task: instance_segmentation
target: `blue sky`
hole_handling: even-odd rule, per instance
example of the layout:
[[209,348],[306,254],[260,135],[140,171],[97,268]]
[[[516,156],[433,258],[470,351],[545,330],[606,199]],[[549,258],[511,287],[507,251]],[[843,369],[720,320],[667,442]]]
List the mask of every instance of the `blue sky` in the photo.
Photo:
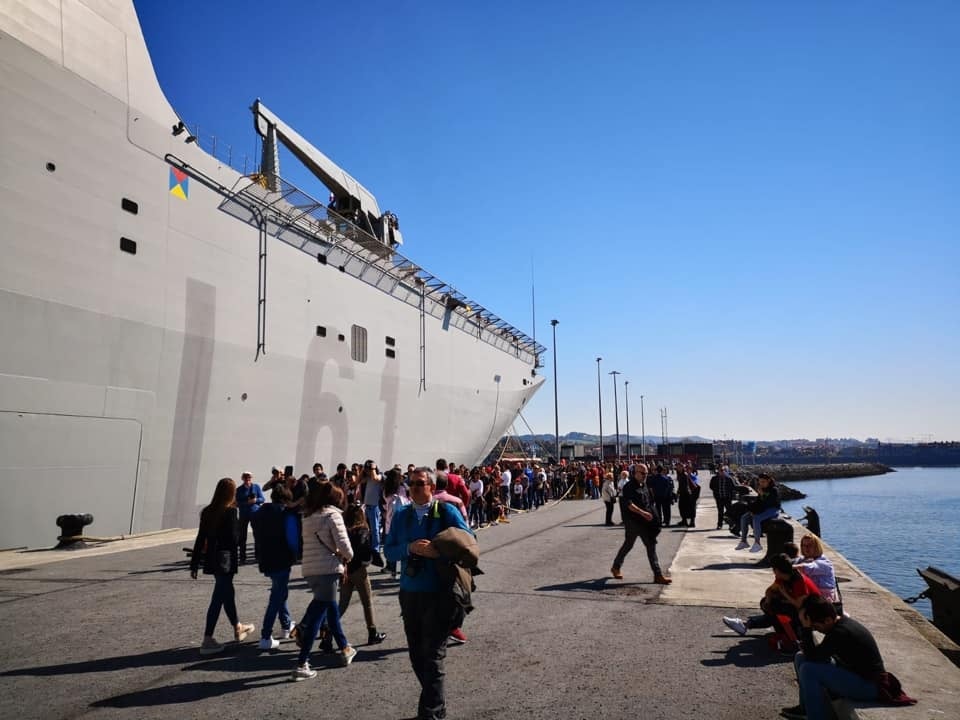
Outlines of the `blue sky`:
[[[640,393],[644,394],[647,434],[660,434],[659,408],[668,407],[670,434],[759,439],[825,437],[960,440],[960,169],[960,4],[949,2],[675,3],[451,2],[141,2],[136,3],[160,81],[184,121],[250,155],[256,146],[248,107],[256,96],[365,185],[402,220],[406,255],[531,335],[531,273],[536,279],[536,339],[551,346],[550,318],[557,318],[560,431],[597,431],[597,356],[603,356],[604,431],[614,427],[611,369],[630,382],[631,433],[640,433]],[[548,382],[523,414],[535,432],[553,432],[553,382]],[[280,170],[299,183],[305,178],[288,164]],[[626,422],[622,384],[619,393],[621,434]],[[553,357],[547,353],[543,372],[552,377]]]

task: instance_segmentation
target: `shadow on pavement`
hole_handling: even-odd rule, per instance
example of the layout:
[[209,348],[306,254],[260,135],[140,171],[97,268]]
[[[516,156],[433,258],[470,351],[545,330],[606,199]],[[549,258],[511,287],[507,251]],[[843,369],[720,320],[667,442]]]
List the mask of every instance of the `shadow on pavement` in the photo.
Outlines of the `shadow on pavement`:
[[692,571],[715,570],[740,569],[755,569],[762,566],[759,566],[757,559],[752,562],[738,562],[716,563],[711,564],[698,568],[691,568]]
[[118,695],[93,702],[89,707],[127,708],[186,703],[236,692],[263,688],[290,682],[290,669],[289,662],[285,671],[263,676],[238,678],[221,681],[202,681],[185,683]]
[[[714,651],[714,655],[722,655],[722,657],[712,658],[701,660],[701,664],[707,667],[715,667],[729,665],[745,668],[753,668],[793,662],[793,655],[783,655],[771,650],[765,637],[745,637],[725,651]],[[715,637],[730,637],[724,635]]]
[[[134,668],[157,666],[178,666],[195,661],[198,656],[198,647],[168,649],[136,655],[119,656],[79,662],[15,669],[2,672],[0,676],[50,676],[87,673],[110,672]],[[240,646],[229,644],[225,647],[226,658],[238,650]]]
[[608,577],[596,579],[580,580],[566,583],[543,586],[534,589],[538,592],[568,591],[579,592],[597,592],[623,588],[625,587],[649,585],[653,583],[615,581],[614,585],[614,578]]
[[172,562],[161,565],[149,570],[130,571],[126,574],[131,575],[142,575],[158,573],[166,573],[182,571],[187,571],[190,567],[190,560],[182,560],[180,561]]

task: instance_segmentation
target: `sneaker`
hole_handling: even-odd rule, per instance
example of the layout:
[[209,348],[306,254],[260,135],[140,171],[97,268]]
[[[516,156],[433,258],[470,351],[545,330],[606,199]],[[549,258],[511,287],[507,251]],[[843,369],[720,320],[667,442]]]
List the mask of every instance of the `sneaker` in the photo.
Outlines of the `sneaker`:
[[278,649],[280,645],[280,641],[270,637],[261,638],[258,644],[258,648],[265,651]]
[[351,646],[349,646],[342,651],[341,663],[343,667],[349,666],[357,654],[357,650]]
[[372,645],[382,643],[386,637],[386,633],[380,632],[374,629],[368,633],[368,644]]
[[656,575],[654,579],[654,584],[668,585],[672,583],[672,578],[662,575]]
[[610,571],[613,578],[616,579],[621,579],[624,577],[623,576],[619,568],[613,567],[612,567]]
[[213,637],[205,637],[203,640],[199,651],[201,656],[209,656],[220,653],[224,650],[224,646],[216,641]]
[[782,708],[780,711],[781,716],[790,720],[806,720],[806,712],[802,705],[797,705],[795,706]]
[[745,540],[741,540],[735,548],[735,550],[741,550],[745,549],[749,547],[749,545]]
[[737,617],[725,617],[722,618],[725,625],[741,636],[746,635],[748,629],[742,619]]
[[287,640],[293,638],[296,632],[296,625],[292,625],[286,629],[282,629],[280,635],[280,639]]
[[467,642],[467,638],[460,628],[455,628],[451,630],[448,636],[448,645],[461,645]]
[[292,673],[291,677],[293,681],[299,681],[309,679],[316,677],[317,672],[311,668],[308,662],[301,665],[297,666]]
[[235,638],[237,642],[242,642],[249,634],[255,630],[254,625],[239,623],[235,629]]
[[752,553],[758,553],[763,551],[763,549],[760,543],[759,542],[755,542],[750,549],[751,554]]

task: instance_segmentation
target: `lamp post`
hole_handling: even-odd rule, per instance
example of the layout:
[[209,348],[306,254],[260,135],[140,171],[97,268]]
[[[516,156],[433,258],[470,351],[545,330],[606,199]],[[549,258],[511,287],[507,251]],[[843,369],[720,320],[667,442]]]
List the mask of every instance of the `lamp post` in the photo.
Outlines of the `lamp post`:
[[620,448],[619,425],[618,411],[617,392],[617,376],[622,373],[614,370],[609,373],[613,377],[613,382],[615,405],[615,422],[616,444],[616,449],[617,461],[619,464],[621,457]]
[[642,459],[645,464],[646,460],[645,432],[644,407],[644,396],[642,393],[640,397],[641,401],[641,418],[642,446],[641,444]]
[[625,392],[626,417],[627,449],[628,463],[632,460],[629,415],[629,396],[628,391],[629,381],[625,380],[624,384]]
[[553,334],[553,369],[555,416],[555,428],[556,450],[555,461],[559,466],[560,460],[560,443],[559,432],[558,409],[557,372],[557,355],[556,332],[556,327],[558,324],[558,320],[552,318],[551,323]]
[[604,456],[602,422],[602,403],[601,384],[600,367],[601,357],[596,357],[597,367],[598,389],[598,410],[600,435],[599,458],[601,465],[603,464]]

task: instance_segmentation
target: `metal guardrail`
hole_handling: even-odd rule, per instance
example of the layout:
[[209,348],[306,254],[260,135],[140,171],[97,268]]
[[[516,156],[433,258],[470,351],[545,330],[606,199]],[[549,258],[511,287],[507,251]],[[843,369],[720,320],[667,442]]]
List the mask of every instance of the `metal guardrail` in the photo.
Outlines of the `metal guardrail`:
[[454,327],[540,368],[545,347],[400,253],[390,248],[291,183],[278,177],[279,190],[270,190],[261,175],[241,176],[233,188],[227,188],[175,157],[168,156],[167,161],[224,195],[220,209],[248,224],[258,227],[263,223],[265,232],[313,256],[322,263],[331,265],[441,320],[445,327]]

